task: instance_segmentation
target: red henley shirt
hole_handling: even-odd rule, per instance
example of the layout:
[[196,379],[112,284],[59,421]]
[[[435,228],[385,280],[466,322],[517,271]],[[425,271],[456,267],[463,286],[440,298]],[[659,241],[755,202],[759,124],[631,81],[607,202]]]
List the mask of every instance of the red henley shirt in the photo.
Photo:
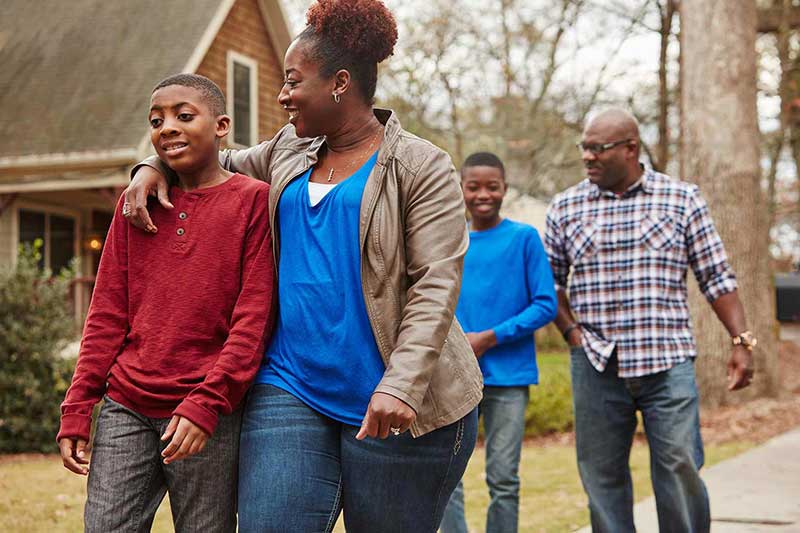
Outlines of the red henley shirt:
[[142,415],[155,418],[184,416],[212,435],[220,414],[229,414],[238,406],[261,363],[264,344],[270,333],[274,286],[274,270],[268,212],[268,184],[237,174],[220,185],[187,192],[173,186],[170,196],[175,208],[169,211],[152,201],[149,210],[159,233],[149,234],[127,223],[121,215],[122,198],[118,205],[103,250],[74,377],[62,406],[61,427],[57,438],[70,437],[89,438],[92,408],[104,395]]

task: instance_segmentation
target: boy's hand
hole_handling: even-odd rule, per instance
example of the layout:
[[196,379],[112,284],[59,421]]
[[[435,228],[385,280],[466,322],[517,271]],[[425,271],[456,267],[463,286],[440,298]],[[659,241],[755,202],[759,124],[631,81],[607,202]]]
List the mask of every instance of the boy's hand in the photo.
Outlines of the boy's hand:
[[497,341],[494,330],[487,330],[479,332],[466,333],[466,336],[475,354],[476,358],[480,358],[487,350],[497,345]]
[[188,419],[177,415],[172,417],[168,426],[161,438],[162,441],[171,440],[161,454],[164,459],[164,464],[168,464],[200,452],[203,450],[209,438],[208,434]]
[[88,469],[85,465],[89,464],[87,457],[88,450],[87,441],[79,438],[74,438],[66,437],[59,440],[59,447],[63,465],[69,470],[80,475],[88,475]]

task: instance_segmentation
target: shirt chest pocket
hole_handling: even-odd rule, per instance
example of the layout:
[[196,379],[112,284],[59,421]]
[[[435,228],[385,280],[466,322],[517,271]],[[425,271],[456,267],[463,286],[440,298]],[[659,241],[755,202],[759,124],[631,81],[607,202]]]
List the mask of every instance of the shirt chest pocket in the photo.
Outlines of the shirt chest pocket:
[[639,228],[640,238],[640,242],[647,248],[654,250],[669,250],[673,245],[675,240],[676,226],[674,219],[670,214],[662,213],[647,213],[642,217]]
[[574,265],[591,258],[594,254],[596,249],[597,226],[593,221],[575,220],[566,225],[565,238],[566,236],[566,250],[569,256],[570,263]]

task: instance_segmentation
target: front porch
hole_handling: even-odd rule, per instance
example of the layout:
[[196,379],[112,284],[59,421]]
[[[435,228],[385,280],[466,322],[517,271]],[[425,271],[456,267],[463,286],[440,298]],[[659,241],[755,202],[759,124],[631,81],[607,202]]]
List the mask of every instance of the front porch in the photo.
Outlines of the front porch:
[[19,244],[37,241],[42,243],[40,265],[56,274],[68,266],[77,258],[75,277],[72,286],[71,300],[74,310],[76,324],[82,325],[88,309],[100,255],[117,200],[123,190],[123,186],[107,187],[91,187],[90,181],[85,188],[56,191],[19,190],[15,192],[0,192],[0,267],[12,266],[16,263]]

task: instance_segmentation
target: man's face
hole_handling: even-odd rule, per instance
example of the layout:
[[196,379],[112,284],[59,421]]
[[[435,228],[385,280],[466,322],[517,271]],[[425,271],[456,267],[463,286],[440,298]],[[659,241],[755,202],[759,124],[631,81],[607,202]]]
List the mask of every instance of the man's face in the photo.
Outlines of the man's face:
[[[599,153],[594,153],[589,150],[582,150],[582,159],[588,179],[602,189],[615,190],[628,179],[631,157],[636,158],[635,148],[632,143],[623,143]],[[587,145],[600,145],[625,140],[625,136],[609,123],[590,122],[584,131],[582,142]]]
[[503,175],[500,169],[490,166],[473,166],[464,168],[461,182],[466,206],[473,219],[487,221],[495,220],[498,216],[506,190],[506,186]]

